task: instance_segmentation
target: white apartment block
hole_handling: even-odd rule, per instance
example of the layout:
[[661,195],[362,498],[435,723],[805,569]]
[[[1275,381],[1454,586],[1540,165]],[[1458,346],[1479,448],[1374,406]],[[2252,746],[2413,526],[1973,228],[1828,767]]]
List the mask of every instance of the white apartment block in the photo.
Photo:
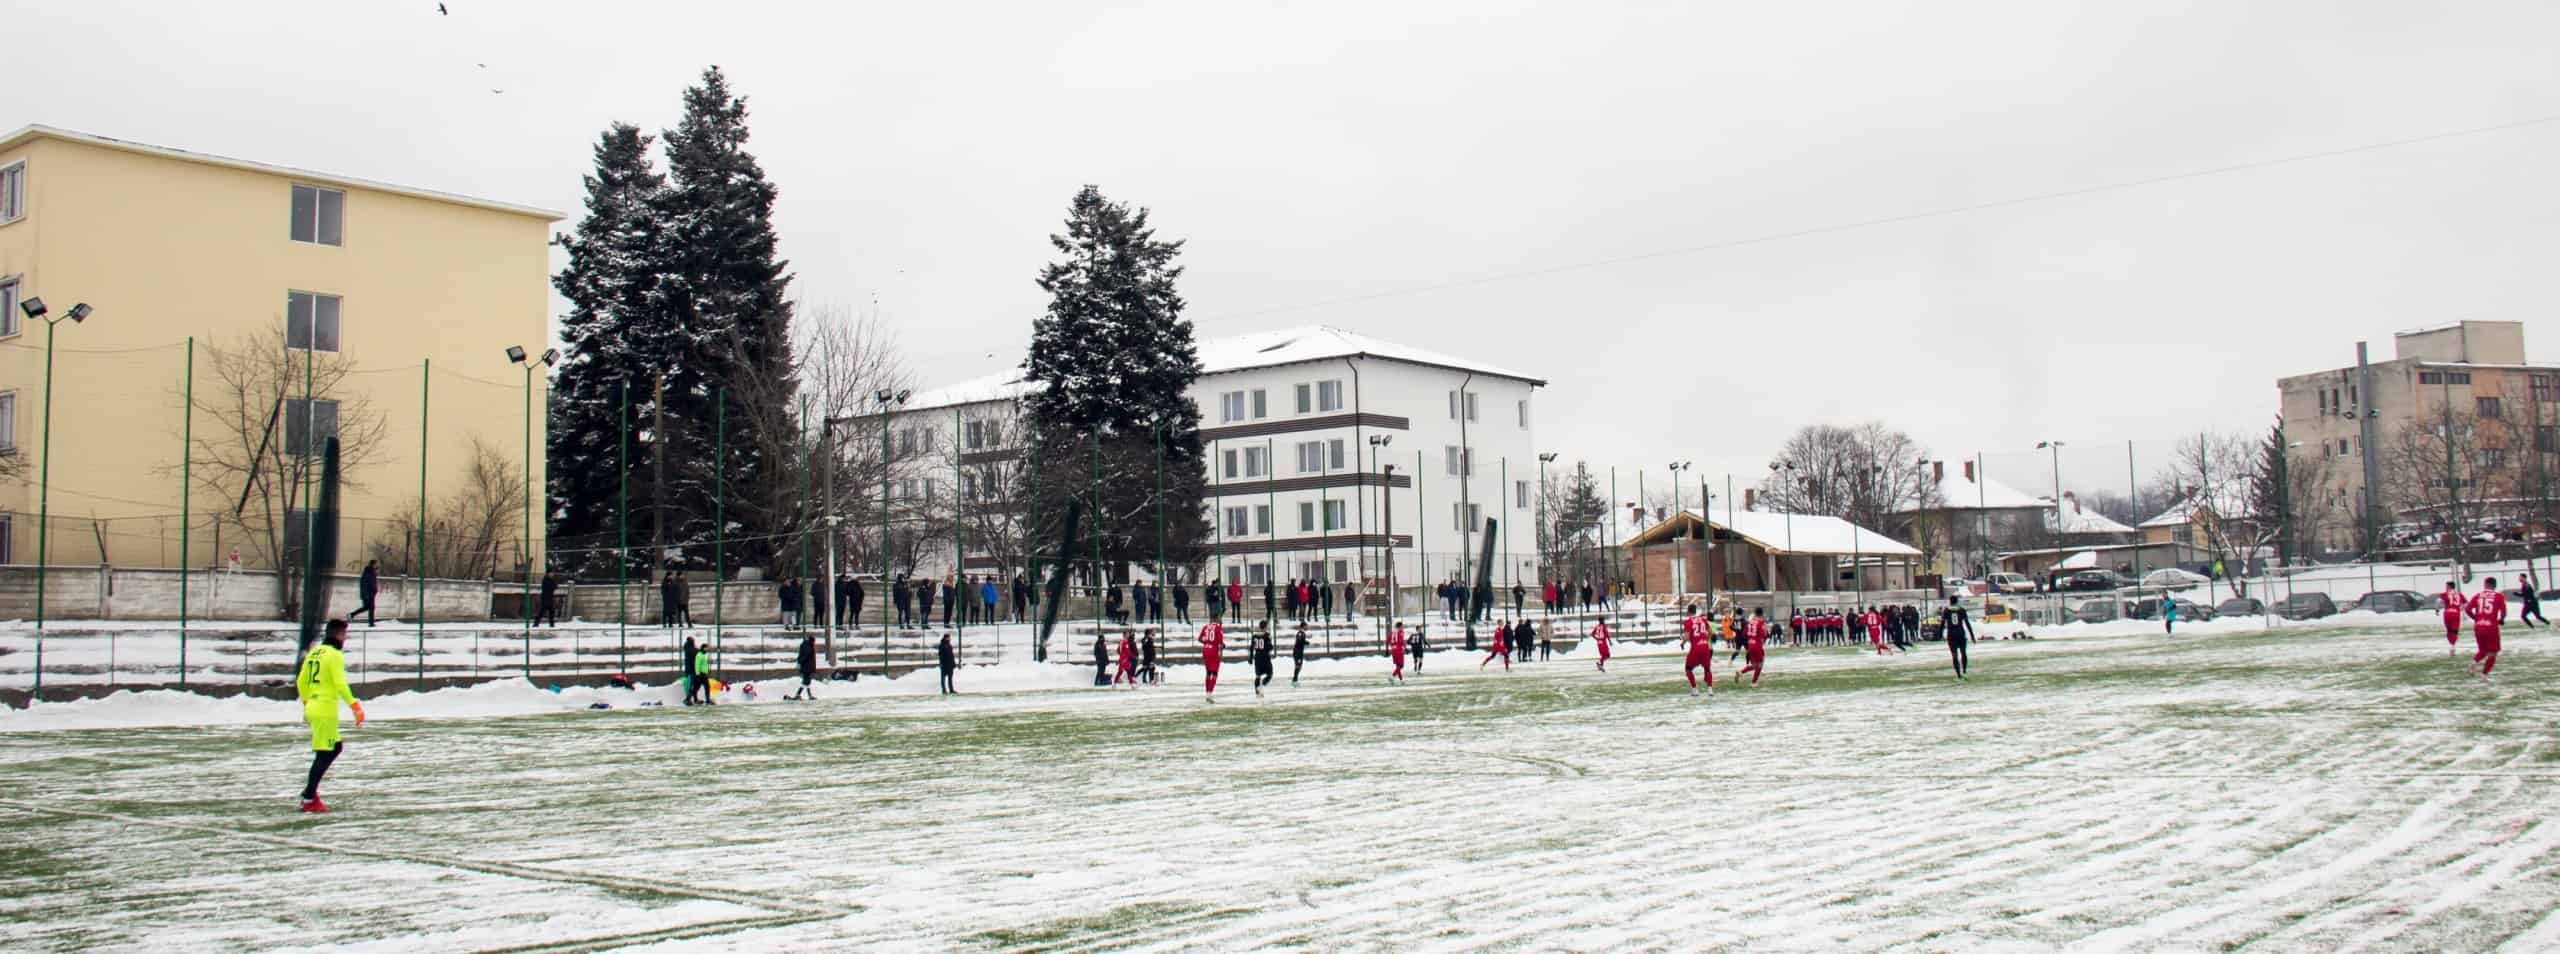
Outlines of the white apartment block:
[[[1458,578],[1476,560],[1486,518],[1497,520],[1493,580],[1535,586],[1534,512],[1538,474],[1534,394],[1545,381],[1499,367],[1319,325],[1204,341],[1197,346],[1204,371],[1193,387],[1207,464],[1208,560],[1184,573],[1184,581],[1213,578],[1255,585],[1268,579],[1383,580],[1390,545],[1398,583],[1407,587]],[[1014,371],[913,394],[887,425],[896,457],[912,461],[891,481],[890,496],[909,503],[967,509],[946,496],[953,488],[974,500],[976,483],[1021,459],[1020,400],[1028,388]],[[994,569],[1004,560],[963,540],[961,562],[967,572]],[[919,562],[919,572],[939,575],[952,569],[954,553]]]

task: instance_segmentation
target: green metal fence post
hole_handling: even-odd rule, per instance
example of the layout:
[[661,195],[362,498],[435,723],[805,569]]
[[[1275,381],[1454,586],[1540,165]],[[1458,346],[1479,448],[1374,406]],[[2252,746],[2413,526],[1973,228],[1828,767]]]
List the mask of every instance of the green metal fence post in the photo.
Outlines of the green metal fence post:
[[189,581],[192,436],[192,376],[194,339],[191,334],[186,340],[186,350],[182,420],[181,510],[181,545],[179,553],[180,599],[180,644],[178,682],[181,688],[186,687],[189,613],[188,588]]
[[418,517],[415,527],[417,544],[412,561],[413,597],[417,603],[416,635],[419,659],[418,690],[423,691],[423,673],[426,654],[424,645],[426,613],[423,571],[426,551],[427,499],[426,479],[428,462],[427,445],[429,422],[431,375],[431,359],[422,359],[421,372],[420,446],[419,450]]

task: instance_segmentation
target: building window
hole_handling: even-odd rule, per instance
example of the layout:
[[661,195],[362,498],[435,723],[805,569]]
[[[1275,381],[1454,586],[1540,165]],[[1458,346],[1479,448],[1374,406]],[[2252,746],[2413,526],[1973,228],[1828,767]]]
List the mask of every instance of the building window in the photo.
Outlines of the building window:
[[2493,470],[2502,469],[2506,464],[2506,451],[2502,448],[2483,448],[2476,451],[2476,460],[2479,468],[2485,470]]
[[1466,532],[1471,528],[1482,526],[1481,504],[1460,504],[1452,501],[1453,531]]
[[2357,385],[2351,384],[2348,387],[2348,395],[2347,402],[2350,407],[2358,406],[2360,402]]
[[983,448],[985,443],[985,425],[983,421],[972,420],[964,423],[964,434],[967,448],[971,450],[978,450]]
[[1346,468],[1346,445],[1344,440],[1338,438],[1329,440],[1328,447],[1329,467],[1334,470],[1341,470]]
[[2348,439],[2343,438],[2338,441],[2337,456],[2350,456],[2350,443]]
[[1228,536],[1240,536],[1249,533],[1248,516],[1247,508],[1239,506],[1225,508],[1226,522],[1225,531]]
[[2329,389],[2323,388],[2316,391],[2318,407],[2318,413],[2325,416],[2330,412]]
[[1316,507],[1314,502],[1301,502],[1297,504],[1300,532],[1314,532],[1316,528]]
[[15,433],[16,394],[14,390],[0,392],[0,453],[12,453],[16,452]]
[[2551,375],[2532,375],[2530,379],[2530,390],[2532,400],[2538,403],[2553,401],[2560,396],[2554,394],[2554,382]]
[[965,471],[961,473],[960,491],[964,500],[978,495],[976,475]]
[[1472,475],[1471,449],[1454,446],[1446,446],[1444,468],[1447,475],[1465,477]]
[[1462,419],[1470,421],[1478,419],[1477,410],[1477,394],[1460,390],[1447,391],[1448,397],[1450,418],[1454,420]]
[[1525,398],[1516,402],[1516,408],[1518,427],[1525,430],[1530,426],[1529,409],[1529,403]]
[[1244,450],[1244,476],[1248,478],[1262,477],[1267,474],[1269,465],[1267,458],[1266,448],[1250,447]]
[[1271,568],[1269,563],[1252,563],[1247,566],[1247,583],[1255,585],[1263,585],[1271,582]]
[[2476,401],[2478,417],[2487,418],[2498,418],[2502,416],[2502,410],[2501,399],[2497,397],[2478,397]]
[[1220,419],[1222,423],[1231,423],[1244,420],[1246,416],[1246,393],[1242,391],[1234,391],[1221,394],[1221,412]]
[[1237,450],[1229,449],[1221,452],[1222,474],[1224,479],[1235,479],[1239,475]]
[[1256,389],[1251,392],[1251,403],[1252,417],[1257,420],[1268,417],[1266,397],[1266,390]]
[[1325,469],[1325,448],[1322,442],[1310,441],[1297,444],[1298,466],[1299,473],[1304,474],[1320,473]]
[[20,279],[15,276],[0,280],[0,337],[16,336],[21,330],[20,322],[21,314],[18,305],[20,297]]
[[341,351],[341,300],[338,296],[296,291],[288,292],[287,348],[335,353]]
[[1322,412],[1332,412],[1341,410],[1343,406],[1342,382],[1338,380],[1317,382],[1316,389],[1317,411]]
[[1323,503],[1323,530],[1328,532],[1342,530],[1346,525],[1346,502],[1339,500],[1328,500]]
[[1255,533],[1259,534],[1268,535],[1273,532],[1273,519],[1272,508],[1267,505],[1254,505]]
[[291,188],[291,209],[292,219],[289,230],[290,239],[295,242],[340,247],[342,239],[345,192],[340,190],[297,184]]
[[1312,386],[1308,384],[1299,384],[1294,387],[1296,413],[1303,414],[1310,413],[1313,409],[1313,399]]
[[1530,482],[1526,480],[1515,481],[1515,507],[1525,509],[1531,507],[1530,496]]
[[0,224],[16,221],[25,215],[25,182],[26,162],[21,160],[4,167],[0,167]]
[[2546,425],[2538,425],[2535,429],[2535,450],[2544,453],[2551,453],[2560,449],[2560,426]]
[[[289,398],[284,401],[285,453],[296,456],[315,456],[327,440],[338,436],[338,401],[325,399],[310,401],[299,398]],[[315,430],[321,441],[315,442],[310,439]]]

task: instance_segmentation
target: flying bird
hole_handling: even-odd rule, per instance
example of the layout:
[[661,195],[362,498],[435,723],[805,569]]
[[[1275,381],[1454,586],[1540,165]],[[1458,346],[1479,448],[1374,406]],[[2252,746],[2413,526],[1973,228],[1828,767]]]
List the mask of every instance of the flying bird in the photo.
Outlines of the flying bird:
[[437,3],[437,10],[440,15],[449,15],[446,5],[442,3]]

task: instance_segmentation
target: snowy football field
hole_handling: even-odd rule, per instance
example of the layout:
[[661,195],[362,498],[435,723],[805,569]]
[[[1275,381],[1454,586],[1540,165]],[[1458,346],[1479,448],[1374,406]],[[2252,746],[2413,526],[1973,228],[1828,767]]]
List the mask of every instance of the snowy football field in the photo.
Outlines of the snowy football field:
[[1693,700],[1662,650],[1623,655],[1602,675],[1583,657],[1479,674],[1470,655],[1436,652],[1416,684],[1388,688],[1379,663],[1332,663],[1256,702],[1246,665],[1230,661],[1214,708],[1200,703],[1197,669],[1155,689],[876,696],[750,705],[403,720],[382,704],[325,786],[334,815],[293,814],[306,753],[296,724],[18,731],[0,721],[0,923],[11,949],[751,950],[2047,950],[2560,950],[2560,699],[2545,687],[2560,658],[2547,631],[2511,631],[2497,687],[2478,687],[2416,615],[2404,623],[1977,644],[1974,682],[1954,684],[1938,644],[1886,661],[1846,650],[1773,650],[1765,684]]

